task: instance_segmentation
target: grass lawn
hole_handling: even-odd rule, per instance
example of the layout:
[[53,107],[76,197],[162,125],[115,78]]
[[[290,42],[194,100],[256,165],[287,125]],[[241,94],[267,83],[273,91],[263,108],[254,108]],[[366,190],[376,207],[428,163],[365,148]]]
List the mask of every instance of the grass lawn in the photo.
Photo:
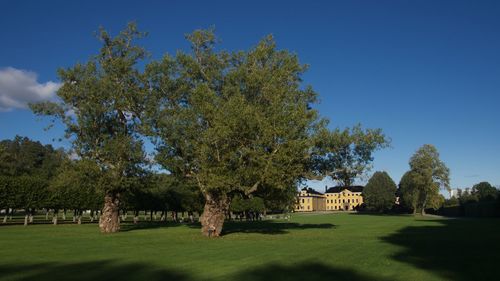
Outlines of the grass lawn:
[[64,225],[0,226],[0,280],[213,280],[444,280],[498,280],[500,256],[500,219],[445,219],[429,217],[362,215],[354,214],[294,214],[291,221],[274,221],[229,223],[225,224],[226,234],[219,239],[208,239],[201,236],[199,225],[161,224],[125,225],[121,233],[110,235],[101,235],[96,224]]

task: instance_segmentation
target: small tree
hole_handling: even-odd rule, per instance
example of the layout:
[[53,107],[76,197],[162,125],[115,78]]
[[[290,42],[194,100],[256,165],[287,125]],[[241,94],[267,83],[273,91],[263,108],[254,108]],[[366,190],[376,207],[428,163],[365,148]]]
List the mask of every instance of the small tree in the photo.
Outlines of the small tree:
[[413,171],[407,171],[400,180],[399,187],[400,201],[403,206],[413,211],[414,214],[416,214],[418,206],[419,198],[419,192],[416,186],[414,178],[415,177]]
[[368,209],[382,212],[389,209],[394,205],[395,201],[395,196],[397,189],[396,185],[389,175],[385,172],[376,171],[373,175],[368,182],[363,191],[364,202],[365,202]]
[[33,216],[37,208],[41,208],[45,206],[48,193],[47,189],[48,185],[46,179],[36,175],[23,175],[23,176],[12,177],[12,190],[14,193],[14,208],[24,209],[25,213],[25,218],[24,223],[25,227],[28,223],[33,221]]
[[421,211],[423,216],[427,207],[437,208],[438,202],[443,201],[436,197],[440,197],[439,190],[442,188],[449,190],[449,170],[444,163],[440,160],[438,150],[432,145],[427,144],[420,147],[410,160],[410,171],[403,176],[400,186],[401,192],[404,200],[411,205],[415,213],[418,207]]

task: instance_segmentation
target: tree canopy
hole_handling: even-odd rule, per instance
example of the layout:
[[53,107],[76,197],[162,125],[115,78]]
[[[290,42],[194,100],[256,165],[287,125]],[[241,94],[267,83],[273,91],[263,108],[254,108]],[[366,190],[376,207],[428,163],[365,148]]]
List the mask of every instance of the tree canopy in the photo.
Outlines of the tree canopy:
[[342,186],[349,186],[353,184],[355,179],[361,176],[371,169],[371,164],[374,159],[373,154],[376,151],[388,147],[390,143],[390,139],[385,136],[381,129],[363,129],[359,124],[351,128],[347,128],[342,130],[338,129],[331,131],[324,129],[317,135],[317,143],[315,147],[315,159],[313,162],[315,167],[312,172],[318,172],[320,177],[329,176],[332,180],[336,181]]
[[363,190],[363,194],[364,202],[368,209],[378,211],[384,211],[390,209],[394,205],[395,201],[396,193],[397,189],[396,185],[392,179],[387,172],[376,171],[373,175],[368,182]]
[[405,174],[402,179],[400,185],[400,192],[402,193],[403,201],[416,212],[418,208],[425,215],[425,208],[430,207],[435,208],[442,199],[439,193],[439,189],[444,189],[449,190],[449,170],[440,158],[437,149],[432,145],[426,144],[419,148],[411,158],[409,163],[410,167],[410,171]]

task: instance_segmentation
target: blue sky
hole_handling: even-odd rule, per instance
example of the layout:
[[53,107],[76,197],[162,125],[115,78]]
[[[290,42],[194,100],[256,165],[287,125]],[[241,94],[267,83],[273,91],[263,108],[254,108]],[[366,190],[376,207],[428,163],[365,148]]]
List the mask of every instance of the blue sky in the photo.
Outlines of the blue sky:
[[[149,32],[149,36],[140,42],[157,58],[188,47],[183,35],[195,29],[214,26],[221,41],[220,48],[231,50],[248,49],[267,34],[274,34],[279,47],[297,53],[302,62],[311,66],[304,78],[305,83],[313,86],[320,96],[321,102],[317,107],[331,122],[331,128],[351,126],[359,122],[368,127],[381,127],[392,140],[392,148],[375,153],[374,170],[386,170],[397,183],[408,167],[408,158],[424,143],[434,144],[451,170],[451,187],[466,187],[483,180],[500,185],[500,119],[498,114],[500,102],[500,1],[393,1],[272,1],[184,1],[41,1],[3,1],[0,15],[0,139],[11,138],[18,134],[58,146],[69,144],[55,141],[63,135],[61,125],[44,132],[45,123],[36,119],[24,106],[27,101],[43,100],[52,94],[57,79],[56,70],[86,60],[99,49],[99,43],[92,34],[102,25],[112,33],[119,32],[129,21],[136,20],[140,29]],[[322,191],[325,182],[313,182],[312,186]]]

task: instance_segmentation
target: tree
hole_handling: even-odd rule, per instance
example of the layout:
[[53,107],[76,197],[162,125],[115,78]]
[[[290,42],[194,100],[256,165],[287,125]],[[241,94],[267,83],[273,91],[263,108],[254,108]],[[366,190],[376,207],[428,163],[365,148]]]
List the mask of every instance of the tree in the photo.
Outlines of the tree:
[[46,207],[48,195],[47,184],[54,175],[56,170],[61,164],[66,155],[62,149],[56,150],[50,145],[43,145],[39,142],[31,140],[26,137],[17,136],[12,140],[2,140],[0,143],[0,190],[2,199],[0,199],[0,208],[5,208],[5,214],[4,221],[5,223],[10,211],[16,208],[24,208],[26,216],[25,219],[25,225],[31,220],[36,208]]
[[480,182],[472,187],[472,194],[476,195],[480,201],[492,201],[496,199],[498,195],[498,190],[489,183],[487,182]]
[[15,193],[12,186],[12,181],[13,177],[11,176],[0,175],[0,209],[4,209],[5,211],[4,216],[3,223],[6,223],[9,214],[9,210],[15,206]]
[[20,209],[24,209],[25,213],[25,218],[24,223],[25,227],[28,223],[33,221],[33,216],[37,208],[42,208],[46,203],[46,199],[48,194],[47,189],[48,185],[47,180],[39,176],[35,175],[32,176],[28,175],[21,175],[23,176],[12,177],[12,189],[14,192],[14,208]]
[[359,124],[351,128],[347,128],[343,130],[337,129],[332,131],[324,130],[318,135],[316,157],[316,167],[315,171],[319,171],[320,177],[328,176],[343,186],[349,186],[353,184],[355,179],[371,169],[371,163],[374,159],[372,154],[377,150],[385,148],[389,146],[390,140],[383,134],[381,129],[363,129]]
[[51,116],[63,122],[66,127],[66,137],[72,141],[74,151],[82,159],[92,161],[106,174],[109,180],[108,184],[104,186],[104,204],[99,225],[102,232],[107,233],[119,231],[119,214],[120,196],[130,185],[130,179],[141,173],[141,165],[144,161],[143,143],[139,134],[140,120],[143,109],[141,100],[146,90],[142,82],[143,76],[136,66],[147,55],[144,49],[134,44],[135,40],[143,37],[144,33],[139,32],[134,24],[130,24],[117,37],[112,37],[102,28],[97,36],[103,42],[100,52],[86,63],[77,65],[67,69],[60,69],[58,73],[62,84],[61,88],[56,92],[61,102],[47,102],[30,105],[35,114]]
[[151,128],[158,150],[157,162],[177,177],[196,184],[205,199],[204,211],[201,217],[202,233],[207,236],[219,236],[232,198],[234,194],[251,195],[264,186],[279,189],[295,189],[297,184],[305,175],[312,145],[311,137],[323,123],[319,120],[317,111],[310,107],[316,100],[316,93],[309,87],[301,87],[301,77],[307,67],[300,64],[296,56],[286,51],[278,50],[272,37],[267,37],[251,50],[231,53],[215,50],[216,37],[211,30],[198,30],[187,36],[192,45],[192,53],[178,53],[175,57],[165,56],[162,61],[149,64],[146,72],[149,78],[151,91],[154,96],[151,100],[155,110],[149,111]]
[[88,160],[79,160],[75,161],[66,161],[64,165],[59,169],[58,174],[52,181],[49,188],[52,195],[51,202],[55,217],[54,224],[57,224],[57,212],[59,208],[73,209],[76,218],[80,224],[83,210],[96,210],[98,198],[102,198],[102,186],[107,184],[106,177],[103,173],[100,168],[95,162]]
[[395,196],[397,189],[396,185],[389,175],[385,172],[376,171],[373,175],[368,182],[363,191],[363,197],[365,202],[368,209],[379,211],[389,210],[395,203]]
[[419,195],[419,191],[416,187],[415,180],[415,174],[411,171],[407,171],[403,176],[400,181],[399,186],[399,191],[401,204],[405,207],[412,210],[414,214],[416,214],[418,206]]
[[403,177],[401,189],[405,200],[410,200],[413,207],[415,213],[419,207],[423,216],[425,214],[425,210],[428,206],[435,208],[441,200],[438,200],[440,187],[449,190],[449,170],[444,163],[440,160],[438,150],[432,145],[426,144],[419,148],[411,158],[409,163],[410,167],[410,171]]

